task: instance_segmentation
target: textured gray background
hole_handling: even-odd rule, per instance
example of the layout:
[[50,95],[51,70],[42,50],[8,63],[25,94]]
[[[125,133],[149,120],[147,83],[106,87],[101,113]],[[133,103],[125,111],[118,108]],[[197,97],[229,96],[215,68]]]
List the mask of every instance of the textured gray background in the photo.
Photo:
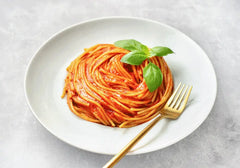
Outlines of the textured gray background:
[[56,167],[61,168],[100,167],[111,158],[111,156],[96,154],[74,148],[62,142],[49,133],[34,117],[27,105],[24,95],[23,83],[26,67],[30,59],[43,42],[47,40],[51,35],[70,25],[92,18],[107,16],[132,16],[148,18],[168,24],[177,28],[199,43],[209,56],[215,68],[218,82],[218,93],[216,102],[211,113],[205,122],[192,134],[178,143],[162,150],[146,154],[125,157],[116,167],[130,167],[143,168],[147,167],[158,168],[162,167],[181,168],[210,168],[214,167],[221,168],[238,168],[240,164],[240,88],[239,68],[240,56],[240,0],[186,0],[178,1],[170,0],[166,1],[160,0],[77,0],[54,1],[44,0],[39,1],[21,0],[0,0],[0,98],[0,168],[26,167],[49,168]]

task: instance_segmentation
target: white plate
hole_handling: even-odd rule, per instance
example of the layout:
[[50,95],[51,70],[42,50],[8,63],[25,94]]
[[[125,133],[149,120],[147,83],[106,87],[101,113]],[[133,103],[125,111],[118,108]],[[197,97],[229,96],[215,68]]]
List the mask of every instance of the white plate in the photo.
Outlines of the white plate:
[[191,39],[179,31],[171,27],[161,23],[149,20],[137,18],[115,17],[98,19],[85,22],[72,26],[58,33],[48,40],[38,51],[29,64],[25,79],[25,91],[28,103],[35,116],[45,128],[57,137],[67,143],[84,150],[105,154],[115,154],[149,123],[130,128],[113,128],[93,123],[80,119],[69,110],[65,99],[60,98],[64,84],[64,80],[66,76],[66,68],[84,49],[99,43],[112,43],[118,40],[125,39],[135,39],[150,47],[157,46],[167,46],[177,53],[166,57],[165,58],[172,71],[174,77],[175,85],[180,82],[193,85],[193,89],[190,98],[189,104],[184,113],[178,120],[172,121],[165,119],[161,121],[138,143],[130,154],[137,154],[144,153],[161,149],[177,142],[196,130],[200,124],[204,121],[210,112],[215,100],[217,86],[215,73],[212,64],[203,50]]

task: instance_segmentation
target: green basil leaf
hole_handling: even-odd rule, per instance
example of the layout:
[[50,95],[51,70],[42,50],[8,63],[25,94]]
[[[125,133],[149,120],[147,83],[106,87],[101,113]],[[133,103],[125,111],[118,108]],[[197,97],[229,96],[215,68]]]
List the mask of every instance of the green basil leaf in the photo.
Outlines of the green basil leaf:
[[145,53],[141,51],[133,51],[127,54],[122,57],[121,62],[122,62],[133,65],[140,65],[147,57]]
[[147,86],[150,92],[152,92],[156,90],[161,84],[163,79],[163,76],[161,71],[159,67],[156,65],[152,63],[149,63],[145,68],[144,66],[143,72],[143,76],[145,80]]
[[150,56],[148,57],[159,56],[163,56],[174,53],[171,49],[167,47],[158,46],[156,47],[152,47],[154,48],[150,49]]
[[149,53],[148,47],[137,41],[132,39],[128,39],[130,40],[120,40],[115,42],[114,45],[118,47],[123,48],[130,51],[137,51],[135,50],[141,51],[147,54]]

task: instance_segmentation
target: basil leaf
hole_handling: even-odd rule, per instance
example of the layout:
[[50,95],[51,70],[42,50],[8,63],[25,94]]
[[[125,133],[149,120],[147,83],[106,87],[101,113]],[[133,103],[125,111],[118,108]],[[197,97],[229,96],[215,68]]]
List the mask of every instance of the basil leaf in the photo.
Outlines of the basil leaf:
[[159,67],[156,65],[152,63],[149,63],[143,70],[143,76],[145,80],[147,86],[150,92],[152,92],[156,90],[161,84],[163,79],[163,76],[161,71]]
[[118,47],[123,48],[130,51],[137,51],[135,50],[141,51],[147,54],[149,53],[148,47],[137,41],[132,39],[128,39],[130,40],[120,40],[115,42],[114,45]]
[[154,48],[150,49],[150,56],[148,57],[159,56],[163,56],[174,53],[171,49],[167,47],[158,46],[156,47],[152,47]]
[[122,62],[132,65],[140,65],[147,57],[145,53],[140,51],[133,51],[125,55],[121,58],[121,62]]

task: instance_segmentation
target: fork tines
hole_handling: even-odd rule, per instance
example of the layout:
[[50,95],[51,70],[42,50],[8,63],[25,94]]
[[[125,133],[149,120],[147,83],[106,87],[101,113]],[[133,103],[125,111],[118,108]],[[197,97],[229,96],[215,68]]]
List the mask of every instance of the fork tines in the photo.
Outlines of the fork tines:
[[167,103],[168,106],[173,109],[179,110],[184,109],[187,103],[187,101],[191,92],[192,88],[192,86],[187,85],[183,84],[180,82],[178,86],[177,87],[177,88],[169,99]]

